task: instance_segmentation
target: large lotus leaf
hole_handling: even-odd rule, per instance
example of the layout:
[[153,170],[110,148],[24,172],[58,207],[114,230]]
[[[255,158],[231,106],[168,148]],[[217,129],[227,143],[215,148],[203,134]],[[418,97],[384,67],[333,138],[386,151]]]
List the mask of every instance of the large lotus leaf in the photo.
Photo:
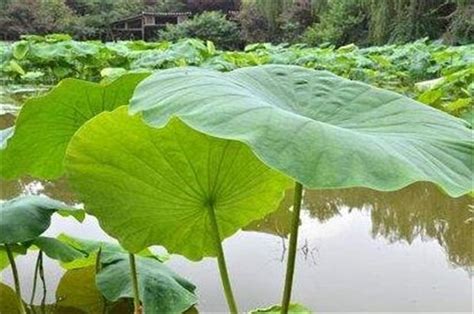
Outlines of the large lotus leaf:
[[51,223],[51,215],[60,210],[63,214],[69,211],[73,216],[77,217],[76,212],[80,212],[80,210],[74,209],[63,203],[49,198],[45,196],[21,196],[14,199],[4,202],[0,204],[0,243],[5,243],[10,244],[23,242],[33,240],[47,230]]
[[146,73],[125,75],[108,85],[103,85],[75,79],[66,79],[62,81],[50,92],[45,95],[27,100],[21,110],[16,122],[14,134],[8,140],[6,148],[0,151],[0,175],[5,178],[15,178],[26,174],[42,178],[57,178],[63,173],[63,160],[67,144],[75,132],[87,121],[101,112],[114,109],[122,105],[127,105],[135,87],[147,75]]
[[[197,298],[194,292],[196,288],[193,284],[176,274],[159,261],[153,258],[148,258],[139,256],[135,256],[137,270],[138,284],[141,299],[145,314],[162,313],[182,313],[197,303]],[[129,255],[124,253],[104,253],[101,258],[101,269],[96,278],[97,285],[102,294],[110,301],[117,301],[122,298],[133,298],[133,292],[130,270]]]
[[291,182],[285,177],[261,163],[244,144],[234,141],[220,140],[197,132],[175,119],[166,128],[158,129],[147,126],[140,118],[128,116],[126,106],[112,112],[103,113],[85,124],[72,139],[65,158],[67,172],[73,186],[86,206],[86,210],[98,218],[103,229],[118,240],[128,251],[135,252],[152,245],[164,245],[171,253],[178,253],[194,260],[217,255],[209,215],[215,212],[222,239],[230,236],[240,228],[276,209],[285,189]]
[[67,263],[75,260],[85,258],[86,254],[69,245],[66,244],[54,238],[46,237],[39,237],[32,241],[32,244],[39,248],[41,250],[49,257],[55,260]]
[[472,190],[473,148],[473,137],[465,122],[398,94],[341,78],[328,72],[312,70],[294,66],[271,65],[240,69],[226,73],[196,68],[184,68],[159,71],[139,84],[129,106],[132,113],[142,112],[146,122],[152,126],[163,127],[171,117],[177,117],[196,130],[219,138],[239,140],[249,145],[258,157],[270,166],[283,172],[310,188],[338,188],[360,186],[381,190],[396,190],[416,181],[430,181],[436,183],[452,196],[458,196]]
[[84,268],[71,270],[67,271],[62,277],[56,291],[56,295],[58,311],[55,313],[70,313],[70,309],[77,309],[83,311],[83,313],[104,313],[105,301],[96,286],[96,270],[94,266],[90,266]]

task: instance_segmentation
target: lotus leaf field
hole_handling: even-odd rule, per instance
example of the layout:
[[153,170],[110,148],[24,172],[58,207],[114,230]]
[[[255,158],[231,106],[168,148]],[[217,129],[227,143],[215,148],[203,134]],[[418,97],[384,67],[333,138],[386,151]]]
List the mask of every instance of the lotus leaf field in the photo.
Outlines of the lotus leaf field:
[[[81,204],[71,204],[41,196],[21,195],[0,204],[0,267],[11,266],[16,290],[1,284],[0,295],[9,305],[0,303],[10,313],[62,313],[73,306],[74,298],[60,298],[71,287],[66,284],[85,278],[91,279],[79,294],[92,301],[79,310],[86,313],[118,313],[124,308],[137,314],[196,312],[199,307],[198,287],[166,265],[167,256],[155,253],[151,247],[164,247],[168,253],[194,261],[211,258],[216,260],[229,313],[241,312],[229,271],[223,241],[255,222],[273,213],[288,192],[292,193],[292,208],[288,215],[290,236],[280,302],[276,305],[268,304],[252,313],[310,313],[314,310],[295,302],[292,297],[301,209],[305,190],[339,190],[356,187],[379,191],[397,191],[417,182],[429,182],[451,197],[460,197],[472,192],[474,142],[472,131],[474,81],[474,45],[452,47],[425,40],[403,45],[363,48],[350,45],[338,48],[257,44],[246,47],[244,51],[218,51],[211,42],[189,39],[174,43],[117,42],[109,43],[72,41],[67,35],[29,36],[18,42],[0,45],[2,83],[8,91],[19,85],[40,86],[45,90],[25,100],[20,110],[10,104],[2,106],[4,113],[16,116],[14,125],[0,131],[0,176],[4,181],[27,177],[46,180],[65,179]],[[90,214],[97,219],[102,229],[119,243],[78,238],[63,234],[55,238],[44,236],[54,216],[81,222]],[[55,309],[35,305],[37,281],[45,282],[43,256],[56,261],[67,270],[58,287]],[[15,257],[37,251],[31,300],[22,292]]]

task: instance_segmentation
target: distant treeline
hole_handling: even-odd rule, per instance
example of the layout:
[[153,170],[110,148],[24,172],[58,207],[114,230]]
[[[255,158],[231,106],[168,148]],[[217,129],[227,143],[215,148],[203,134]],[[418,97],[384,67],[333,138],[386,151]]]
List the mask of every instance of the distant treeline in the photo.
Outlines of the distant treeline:
[[[191,20],[179,26],[171,26],[157,34],[155,38],[172,39],[181,36],[195,36],[204,39],[211,39],[224,48],[232,48],[255,42],[292,43],[299,42],[313,45],[329,42],[336,45],[344,45],[352,42],[362,46],[407,42],[423,37],[434,39],[442,39],[448,43],[455,44],[472,43],[474,39],[474,2],[470,0],[216,0],[1,0],[0,5],[0,38],[7,40],[14,40],[25,34],[68,33],[78,39],[92,39],[111,40],[109,25],[112,21],[143,11],[191,11],[197,19],[203,11],[221,11],[222,14],[209,15],[197,21]],[[233,38],[232,46],[219,42],[219,38]]]

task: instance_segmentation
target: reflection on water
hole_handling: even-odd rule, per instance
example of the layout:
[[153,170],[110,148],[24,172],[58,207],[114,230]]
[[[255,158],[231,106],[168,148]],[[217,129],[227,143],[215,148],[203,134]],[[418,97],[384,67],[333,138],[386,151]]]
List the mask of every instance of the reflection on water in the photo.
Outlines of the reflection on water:
[[473,199],[469,197],[463,197],[455,199],[450,198],[434,186],[427,184],[418,183],[396,192],[384,193],[362,188],[356,189],[347,189],[336,191],[307,191],[305,198],[306,205],[312,216],[324,221],[329,219],[336,215],[340,214],[340,207],[346,206],[354,210],[363,210],[369,212],[371,216],[373,237],[383,237],[390,242],[405,241],[411,244],[417,237],[426,240],[435,240],[444,248],[449,259],[454,265],[465,267],[468,272],[474,264],[473,249],[473,224],[468,220],[474,215],[469,209]]
[[[305,190],[300,236],[298,268],[297,272],[295,298],[320,312],[329,311],[390,311],[471,311],[471,280],[473,260],[472,212],[468,209],[472,202],[471,197],[449,198],[432,185],[419,183],[396,192],[378,192],[363,188],[318,191]],[[291,214],[291,190],[278,209],[262,220],[252,223],[235,236],[225,241],[225,247],[238,296],[242,306],[245,310],[278,302],[280,296],[286,246]],[[206,311],[224,311],[226,307],[220,289],[217,268],[213,259],[205,259],[197,264],[178,256],[172,256],[168,266],[187,277],[199,287],[200,300],[199,309]],[[24,179],[16,181],[1,181],[0,198],[7,199],[23,194],[45,194],[74,204],[75,199],[64,180],[48,182]],[[89,219],[82,225],[62,220],[54,221],[49,235],[54,236],[62,231],[78,237],[108,239],[94,219]],[[77,298],[87,298],[91,307],[90,296],[74,295],[64,296],[64,281],[75,274],[66,273],[61,279],[63,271],[51,260],[48,264],[48,287],[53,292],[59,286],[57,294],[50,292],[47,300],[52,303],[59,295],[61,302],[82,302]],[[31,291],[31,274],[35,256],[17,257],[23,279],[24,290],[26,295]],[[383,286],[391,292],[378,299],[373,298]],[[3,272],[5,282],[12,286],[10,269]],[[76,311],[82,307],[69,305],[68,309]],[[345,301],[341,303],[342,290]],[[94,313],[83,309],[83,313]]]

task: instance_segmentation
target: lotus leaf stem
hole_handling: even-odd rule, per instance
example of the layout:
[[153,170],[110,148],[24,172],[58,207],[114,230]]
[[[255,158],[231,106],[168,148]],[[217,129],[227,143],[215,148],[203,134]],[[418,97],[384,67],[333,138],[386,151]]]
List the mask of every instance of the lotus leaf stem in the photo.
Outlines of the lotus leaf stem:
[[137,270],[135,261],[135,257],[133,253],[129,253],[129,257],[130,267],[132,282],[133,297],[134,309],[134,314],[141,314],[141,307],[139,291],[138,284]]
[[15,289],[19,304],[20,308],[20,313],[22,314],[26,314],[28,313],[26,309],[25,305],[22,299],[21,293],[21,289],[20,284],[18,272],[14,258],[13,254],[9,245],[5,243],[5,247],[10,264],[12,269],[12,273],[14,281]]
[[291,299],[292,287],[294,274],[296,254],[297,249],[298,231],[300,218],[300,214],[302,199],[303,187],[301,183],[297,182],[296,181],[294,190],[293,207],[292,219],[291,224],[291,231],[290,235],[288,256],[286,274],[284,290],[281,308],[281,314],[287,314],[288,312]]
[[42,283],[43,293],[41,303],[41,312],[44,314],[46,313],[46,304],[47,290],[45,278],[43,262],[43,254],[40,250],[39,261],[39,275]]
[[220,273],[221,279],[229,309],[231,314],[237,314],[238,310],[235,299],[233,294],[230,280],[227,268],[223,249],[222,242],[216,218],[214,206],[212,204],[208,207],[208,211],[212,230],[212,234],[214,238],[215,246],[217,251],[217,255],[218,265]]
[[33,313],[36,313],[36,310],[34,308],[34,299],[36,295],[37,282],[38,278],[39,270],[40,257],[42,253],[41,249],[38,254],[38,256],[36,260],[34,273],[32,291],[30,301],[30,306],[32,310]]
[[[97,277],[97,274],[101,271],[102,267],[101,262],[102,246],[101,246],[98,251],[96,256],[95,267],[95,274]],[[103,306],[102,311],[103,314],[107,313],[108,303],[106,298],[102,295]]]

